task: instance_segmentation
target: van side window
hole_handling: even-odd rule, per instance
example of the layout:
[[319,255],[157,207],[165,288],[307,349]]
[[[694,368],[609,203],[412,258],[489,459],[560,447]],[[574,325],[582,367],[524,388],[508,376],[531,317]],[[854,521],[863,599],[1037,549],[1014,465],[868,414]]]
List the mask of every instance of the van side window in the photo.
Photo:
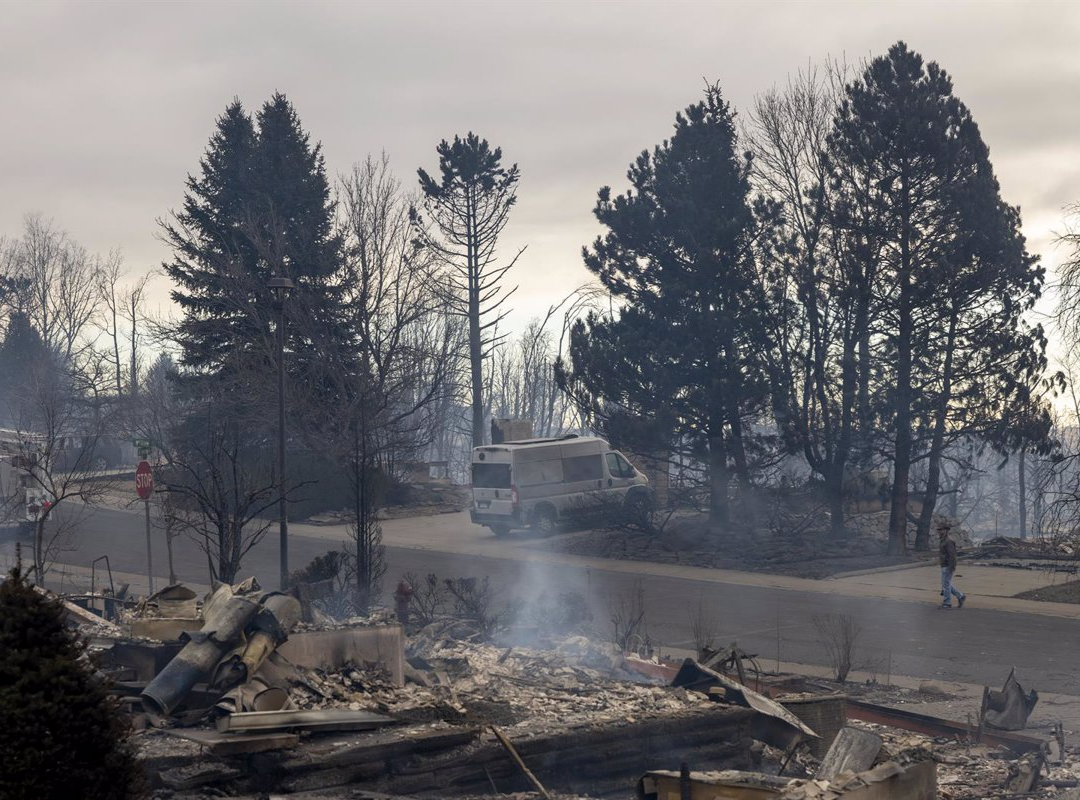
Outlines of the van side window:
[[565,482],[570,483],[586,481],[599,480],[603,477],[603,463],[599,453],[588,455],[568,457],[563,459],[563,473]]
[[628,478],[634,477],[634,470],[627,460],[618,453],[612,452],[606,454],[609,471],[613,477]]
[[517,483],[521,486],[529,486],[563,482],[563,462],[559,459],[552,459],[543,461],[526,462],[517,464]]

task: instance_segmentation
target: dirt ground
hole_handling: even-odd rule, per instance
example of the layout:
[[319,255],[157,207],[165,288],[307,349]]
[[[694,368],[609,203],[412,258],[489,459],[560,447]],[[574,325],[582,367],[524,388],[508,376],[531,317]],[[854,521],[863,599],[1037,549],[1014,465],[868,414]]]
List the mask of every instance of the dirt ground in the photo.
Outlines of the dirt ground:
[[1050,602],[1080,604],[1080,579],[1023,592],[1013,596],[1019,599],[1023,599]]
[[660,533],[621,529],[590,530],[559,538],[549,544],[553,550],[578,555],[767,573],[809,578],[823,578],[842,573],[922,561],[926,556],[891,556],[886,554],[886,542],[870,537],[830,538],[827,532],[816,530],[789,532],[757,531],[753,533],[716,533],[709,526],[704,515],[673,518]]
[[[379,519],[394,519],[437,515],[458,512],[468,507],[470,500],[469,491],[463,487],[440,482],[428,484],[410,484],[399,487],[392,501],[379,511]],[[353,512],[347,509],[336,511],[327,511],[315,515],[304,521],[317,525],[338,525],[347,524],[352,518]]]

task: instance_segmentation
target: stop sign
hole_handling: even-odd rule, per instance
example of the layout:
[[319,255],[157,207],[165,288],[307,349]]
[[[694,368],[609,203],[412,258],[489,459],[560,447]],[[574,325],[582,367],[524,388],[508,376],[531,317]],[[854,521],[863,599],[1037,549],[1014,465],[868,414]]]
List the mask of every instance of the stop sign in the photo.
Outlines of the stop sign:
[[151,467],[148,461],[144,460],[137,465],[135,480],[137,493],[140,499],[147,500],[150,498],[153,492],[153,476]]

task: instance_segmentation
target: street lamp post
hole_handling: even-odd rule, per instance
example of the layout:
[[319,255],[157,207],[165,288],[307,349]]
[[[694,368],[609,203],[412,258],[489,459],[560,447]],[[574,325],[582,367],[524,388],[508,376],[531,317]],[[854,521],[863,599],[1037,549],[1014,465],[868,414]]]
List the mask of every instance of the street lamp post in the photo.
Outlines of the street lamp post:
[[274,307],[278,314],[277,324],[278,374],[278,459],[279,481],[279,524],[280,546],[280,587],[283,591],[287,585],[288,571],[288,529],[285,490],[285,410],[284,387],[284,304],[288,291],[294,288],[294,282],[286,277],[272,276],[267,285],[274,295]]

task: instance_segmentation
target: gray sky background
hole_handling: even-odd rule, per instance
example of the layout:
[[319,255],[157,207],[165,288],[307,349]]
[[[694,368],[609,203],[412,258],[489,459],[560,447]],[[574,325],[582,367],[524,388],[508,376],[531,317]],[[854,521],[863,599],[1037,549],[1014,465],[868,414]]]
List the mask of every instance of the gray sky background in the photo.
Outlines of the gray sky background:
[[[1052,233],[1063,229],[1064,207],[1080,198],[1080,4],[963,2],[617,2],[63,3],[0,1],[0,234],[18,235],[24,212],[42,211],[94,252],[122,247],[130,273],[156,268],[169,252],[156,238],[155,220],[180,205],[185,175],[195,171],[218,116],[235,95],[253,112],[277,89],[288,95],[313,139],[321,141],[332,176],[385,148],[401,181],[414,188],[416,167],[437,168],[436,142],[473,129],[521,167],[519,202],[504,236],[503,254],[529,244],[512,277],[520,285],[511,322],[517,327],[588,278],[579,251],[600,232],[591,213],[597,189],[606,184],[622,192],[629,162],[669,134],[676,111],[700,98],[705,80],[717,80],[736,109],[748,109],[755,95],[829,56],[853,63],[884,52],[897,38],[945,68],[982,129],[1007,201],[1021,206],[1030,248],[1053,266]],[[158,280],[153,303],[166,310],[167,284]]]

